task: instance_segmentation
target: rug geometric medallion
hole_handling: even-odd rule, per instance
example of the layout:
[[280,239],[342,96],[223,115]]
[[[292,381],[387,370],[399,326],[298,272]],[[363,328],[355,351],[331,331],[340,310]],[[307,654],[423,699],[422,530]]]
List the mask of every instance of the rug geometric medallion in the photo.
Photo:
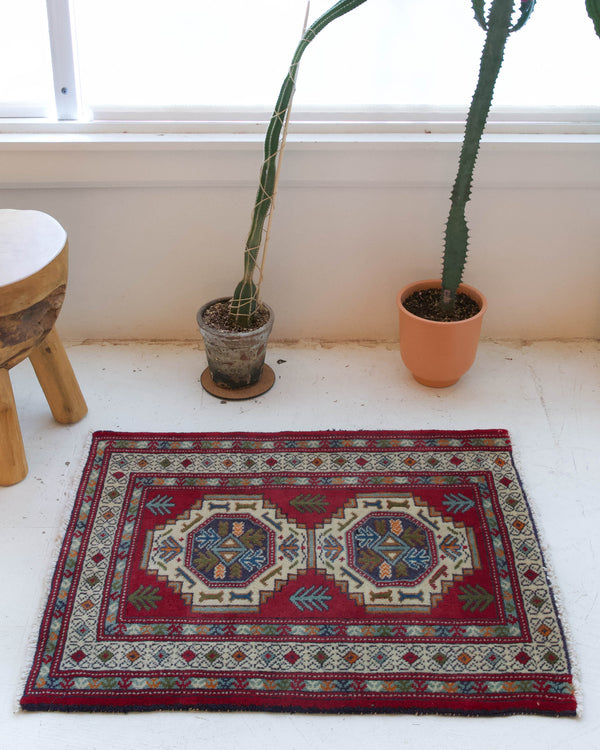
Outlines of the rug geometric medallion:
[[532,518],[513,462],[508,432],[497,430],[460,432],[321,432],[186,434],[95,433],[53,579],[33,665],[21,704],[27,710],[130,711],[176,709],[423,713],[478,715],[526,713],[574,716],[576,705],[565,642]]

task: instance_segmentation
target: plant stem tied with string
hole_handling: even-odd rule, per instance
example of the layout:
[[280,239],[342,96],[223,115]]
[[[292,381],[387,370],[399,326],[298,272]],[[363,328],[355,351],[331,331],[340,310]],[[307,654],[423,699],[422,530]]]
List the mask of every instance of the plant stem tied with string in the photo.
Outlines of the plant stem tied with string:
[[251,224],[244,251],[244,276],[237,286],[230,303],[230,315],[237,325],[246,328],[250,326],[258,305],[260,281],[256,283],[254,279],[258,259],[263,242],[263,233],[265,222],[272,208],[273,200],[275,195],[279,161],[282,153],[282,136],[294,93],[299,64],[306,49],[312,40],[331,22],[366,2],[366,0],[340,0],[305,30],[293,56],[288,73],[282,85],[265,137],[263,162],[260,174],[259,184],[251,220]]

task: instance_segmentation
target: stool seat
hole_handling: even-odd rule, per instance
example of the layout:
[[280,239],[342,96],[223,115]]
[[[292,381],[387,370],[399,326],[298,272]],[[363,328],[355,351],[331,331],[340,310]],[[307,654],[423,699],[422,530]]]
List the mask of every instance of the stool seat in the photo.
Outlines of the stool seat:
[[54,218],[42,212],[7,209],[0,209],[0,485],[15,484],[27,475],[27,465],[8,371],[24,359],[29,357],[55,419],[62,423],[78,422],[87,412],[87,408],[63,346],[54,327],[65,296],[68,271],[68,243],[66,231]]
[[67,234],[63,227],[52,217],[40,211],[26,210],[2,209],[0,213],[0,286],[4,287],[30,277],[53,261],[62,250],[67,242]]

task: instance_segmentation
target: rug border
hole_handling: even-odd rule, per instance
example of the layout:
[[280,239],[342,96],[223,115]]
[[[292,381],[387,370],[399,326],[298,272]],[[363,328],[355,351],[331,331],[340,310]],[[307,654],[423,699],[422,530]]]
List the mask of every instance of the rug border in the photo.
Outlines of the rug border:
[[260,713],[332,716],[377,716],[375,715],[462,717],[467,718],[503,718],[517,716],[560,718],[579,718],[576,710],[563,710],[508,708],[496,711],[486,710],[463,710],[456,708],[431,708],[411,706],[405,706],[362,708],[345,707],[326,709],[309,706],[305,707],[296,705],[286,707],[263,704],[251,704],[241,705],[210,703],[180,703],[174,704],[154,704],[150,706],[133,704],[104,706],[105,705],[90,706],[43,703],[21,704],[21,710],[28,713],[58,713],[119,714],[185,711],[224,713]]
[[377,436],[395,436],[399,435],[421,437],[429,436],[434,437],[451,436],[501,437],[508,440],[508,445],[513,449],[508,429],[500,428],[462,430],[442,429],[411,430],[395,429],[344,429],[332,428],[327,430],[295,430],[211,431],[135,431],[103,430],[93,431],[92,436],[93,440],[108,438],[121,437],[125,439],[147,439],[160,438],[187,439],[199,437],[244,437],[262,435],[282,437],[321,437],[328,438],[334,435],[358,435],[370,437]]
[[544,575],[550,595],[551,601],[557,614],[557,621],[559,629],[565,648],[565,653],[567,665],[573,686],[575,687],[575,678],[569,640],[563,621],[564,617],[563,612],[563,608],[560,603],[560,595],[553,581],[553,577],[550,572],[554,567],[548,564],[546,551],[550,548],[544,546],[539,531],[535,512],[531,502],[530,497],[526,490],[518,468],[513,449],[511,446],[510,450],[513,469],[521,492],[526,502],[526,506],[533,533],[539,547],[540,558],[542,563]]

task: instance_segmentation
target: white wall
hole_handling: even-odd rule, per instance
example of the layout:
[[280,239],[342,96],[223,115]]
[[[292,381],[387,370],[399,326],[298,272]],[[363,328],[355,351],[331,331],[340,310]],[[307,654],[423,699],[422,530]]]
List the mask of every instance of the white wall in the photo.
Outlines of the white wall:
[[[70,282],[58,328],[65,339],[196,339],[195,313],[200,304],[215,297],[230,294],[241,273],[242,255],[261,157],[261,136],[51,136],[5,136],[0,139],[0,206],[46,210],[66,227],[70,241]],[[395,340],[397,336],[395,294],[408,281],[439,276],[443,230],[459,145],[459,135],[296,136],[288,143],[274,218],[263,296],[276,312],[274,339]],[[471,208],[472,250],[464,279],[486,293],[489,305],[483,336],[505,338],[600,337],[600,138],[596,136],[493,135],[482,147]]]

